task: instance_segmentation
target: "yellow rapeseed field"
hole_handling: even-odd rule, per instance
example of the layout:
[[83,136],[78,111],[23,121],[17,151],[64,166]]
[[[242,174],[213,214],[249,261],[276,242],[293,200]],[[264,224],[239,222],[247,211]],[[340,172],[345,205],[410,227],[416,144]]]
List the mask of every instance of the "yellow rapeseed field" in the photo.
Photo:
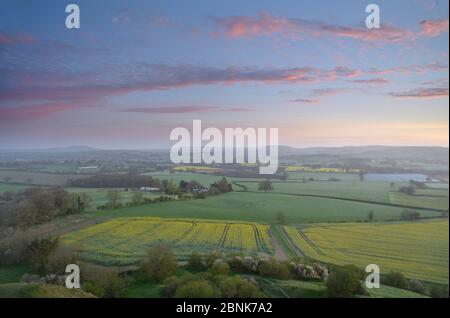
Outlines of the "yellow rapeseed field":
[[402,272],[409,277],[433,282],[448,283],[449,224],[448,220],[433,221],[408,223],[374,224],[350,224],[316,225],[301,229],[291,226],[285,226],[283,229],[291,241],[296,246],[307,256],[325,262],[337,264],[353,264],[363,267],[369,264],[379,264],[382,274],[394,270]]
[[223,169],[213,167],[205,166],[176,166],[172,168],[174,171],[185,172],[219,172],[223,170]]
[[315,168],[304,166],[286,166],[285,169],[286,172],[316,172],[337,173],[356,173],[360,171],[357,169],[352,169],[332,168],[324,168],[326,167],[320,168]]
[[204,253],[219,250],[226,252],[240,252],[250,255],[266,252],[270,253],[272,250],[269,232],[269,226],[249,223],[230,223],[171,219],[149,218],[118,218],[74,232],[69,233],[62,238],[63,243],[73,247],[80,251],[81,255],[91,261],[112,265],[119,265],[137,263],[144,255],[146,250],[152,243],[161,242],[169,244],[180,258],[184,258],[194,251]]

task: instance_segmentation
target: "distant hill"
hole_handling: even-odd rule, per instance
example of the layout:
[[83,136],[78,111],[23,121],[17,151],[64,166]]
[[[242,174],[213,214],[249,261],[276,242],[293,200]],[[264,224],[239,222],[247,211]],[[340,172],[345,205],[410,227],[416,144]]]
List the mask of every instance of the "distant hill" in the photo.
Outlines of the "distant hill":
[[99,149],[87,146],[78,146],[74,145],[76,146],[60,147],[49,148],[45,149],[39,151],[54,152],[76,152],[91,151],[95,151],[99,150]]
[[306,155],[325,155],[342,156],[360,158],[393,158],[391,159],[400,158],[422,159],[435,158],[448,161],[449,157],[449,147],[407,146],[390,146],[374,145],[372,146],[357,146],[335,147],[321,147],[297,148],[286,146],[279,146],[279,156],[288,156],[295,155],[299,156]]
[[46,148],[16,149],[0,149],[0,153],[22,153],[27,152],[36,153],[47,152],[54,153],[58,152],[62,153],[67,152],[75,152],[92,151],[96,151],[100,150],[97,148],[86,146],[79,146],[73,145],[75,146],[59,147]]
[[[380,145],[366,146],[328,147],[297,148],[283,145],[279,147],[279,159],[286,162],[297,162],[308,164],[350,164],[355,165],[355,162],[364,162],[367,164],[374,160],[382,161],[389,160],[399,160],[404,163],[408,161],[411,168],[415,163],[439,164],[441,166],[448,165],[449,159],[449,148],[445,147],[411,146],[384,146]],[[101,149],[85,146],[69,146],[67,147],[62,147],[42,149],[18,150],[0,150],[0,161],[17,160],[109,160],[117,161],[130,160],[134,161],[139,160],[161,162],[170,162],[169,149],[142,150],[113,150]]]

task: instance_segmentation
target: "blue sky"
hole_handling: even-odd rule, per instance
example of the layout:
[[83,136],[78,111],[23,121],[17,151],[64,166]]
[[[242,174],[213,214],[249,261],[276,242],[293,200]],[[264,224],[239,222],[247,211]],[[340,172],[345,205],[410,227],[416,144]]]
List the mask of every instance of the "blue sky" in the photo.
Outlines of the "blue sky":
[[[204,126],[224,127],[279,127],[280,143],[300,147],[382,144],[393,145],[448,145],[448,1],[426,0],[394,1],[277,1],[273,0],[241,1],[74,1],[81,9],[81,29],[65,29],[65,1],[17,1],[2,0],[0,14],[0,148],[36,148],[79,144],[107,148],[157,148],[169,146],[169,131],[178,126],[191,127],[193,119],[202,119]],[[365,6],[370,3],[377,3],[381,10],[381,30],[365,29]]]

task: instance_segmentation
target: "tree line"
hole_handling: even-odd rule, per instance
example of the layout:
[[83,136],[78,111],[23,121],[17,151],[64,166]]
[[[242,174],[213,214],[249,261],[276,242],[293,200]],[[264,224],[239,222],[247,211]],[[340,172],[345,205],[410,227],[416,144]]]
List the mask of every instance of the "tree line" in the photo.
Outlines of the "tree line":
[[86,193],[70,193],[66,191],[61,187],[51,188],[47,189],[43,188],[34,187],[26,189],[22,192],[13,193],[9,192],[2,195],[2,199],[6,202],[0,205],[0,225],[11,226],[25,227],[46,222],[58,216],[80,213],[90,207],[91,199]]

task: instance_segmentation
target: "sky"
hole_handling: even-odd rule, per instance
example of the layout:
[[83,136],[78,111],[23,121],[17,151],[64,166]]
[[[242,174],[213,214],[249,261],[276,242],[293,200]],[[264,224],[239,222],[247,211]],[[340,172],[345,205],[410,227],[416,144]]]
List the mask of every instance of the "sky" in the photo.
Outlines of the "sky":
[[[0,149],[42,148],[81,145],[111,149],[147,149],[168,147],[170,131],[179,126],[192,130],[192,120],[201,119],[203,127],[279,128],[279,144],[299,147],[324,146],[397,145],[448,146],[449,100],[448,1],[430,0],[363,1],[291,0],[167,0],[141,1],[93,0],[83,1],[45,0],[0,0]],[[76,3],[80,9],[80,29],[66,29],[66,5]],[[365,7],[371,3],[379,5],[381,28],[367,29]]]

